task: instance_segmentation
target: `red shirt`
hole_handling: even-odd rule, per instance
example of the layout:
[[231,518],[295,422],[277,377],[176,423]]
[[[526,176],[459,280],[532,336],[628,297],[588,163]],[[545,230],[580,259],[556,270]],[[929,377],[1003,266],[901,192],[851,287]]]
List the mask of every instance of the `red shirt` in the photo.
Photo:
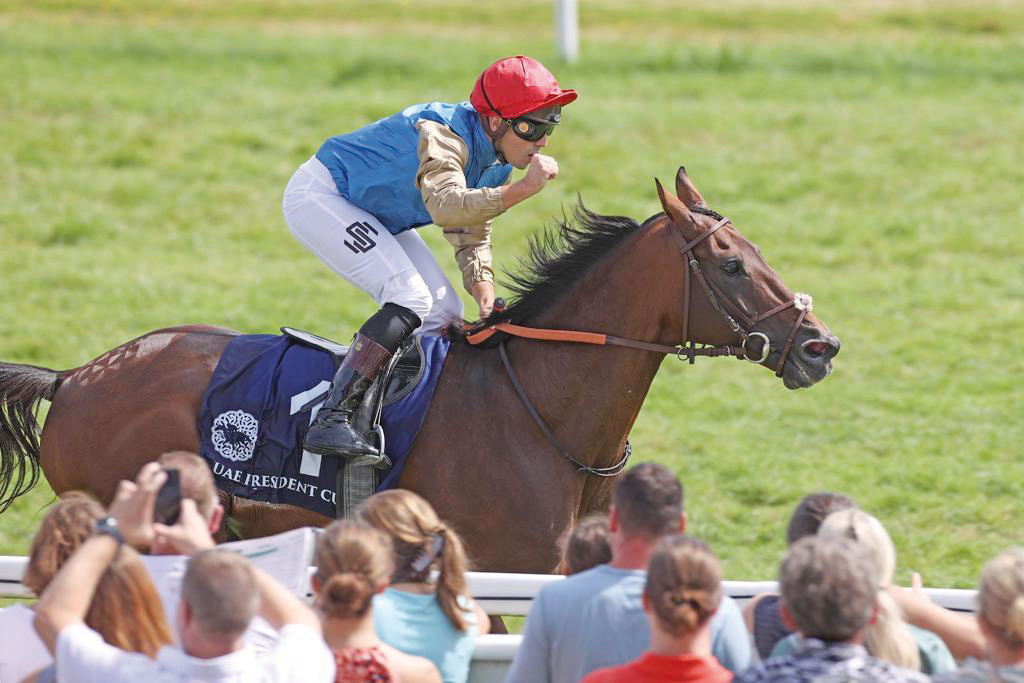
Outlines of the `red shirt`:
[[712,655],[702,656],[690,654],[675,656],[660,655],[648,652],[641,657],[622,666],[603,668],[592,672],[582,679],[581,683],[725,683],[733,680],[733,673],[722,667]]

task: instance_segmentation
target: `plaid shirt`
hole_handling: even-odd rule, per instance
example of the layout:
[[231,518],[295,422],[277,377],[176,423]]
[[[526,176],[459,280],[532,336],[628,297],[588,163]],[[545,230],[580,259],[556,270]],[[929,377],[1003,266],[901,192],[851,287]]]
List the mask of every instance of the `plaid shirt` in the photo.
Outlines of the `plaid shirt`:
[[810,683],[839,683],[860,682],[893,683],[926,683],[929,679],[921,673],[902,668],[870,656],[863,646],[845,643],[830,643],[810,638],[804,638],[792,654],[769,659],[752,667],[736,679],[734,683],[773,683],[777,682]]

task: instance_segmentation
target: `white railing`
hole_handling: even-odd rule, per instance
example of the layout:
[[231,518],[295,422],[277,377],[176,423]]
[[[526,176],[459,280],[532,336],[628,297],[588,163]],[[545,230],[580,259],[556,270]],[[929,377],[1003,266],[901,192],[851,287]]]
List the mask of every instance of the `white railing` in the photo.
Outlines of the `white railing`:
[[[528,614],[531,601],[545,585],[563,580],[563,576],[481,572],[469,572],[467,576],[470,592],[488,614],[499,615],[524,616]],[[31,597],[29,591],[20,583],[28,559],[24,557],[0,556],[0,598]],[[939,605],[962,612],[973,612],[975,591],[955,589],[925,589],[926,593]],[[758,593],[777,591],[777,581],[724,581],[726,593],[742,604]]]
[[27,557],[0,556],[0,598],[32,597],[30,591],[20,583],[27,563]]

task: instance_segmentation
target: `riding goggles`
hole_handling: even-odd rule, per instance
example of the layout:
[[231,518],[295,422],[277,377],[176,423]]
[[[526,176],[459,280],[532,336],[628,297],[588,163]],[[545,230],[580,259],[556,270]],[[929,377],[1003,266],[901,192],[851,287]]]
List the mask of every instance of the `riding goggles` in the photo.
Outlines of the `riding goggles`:
[[526,141],[535,142],[552,133],[558,124],[558,121],[553,122],[547,121],[538,121],[525,117],[519,117],[514,119],[505,119],[505,122],[517,136]]

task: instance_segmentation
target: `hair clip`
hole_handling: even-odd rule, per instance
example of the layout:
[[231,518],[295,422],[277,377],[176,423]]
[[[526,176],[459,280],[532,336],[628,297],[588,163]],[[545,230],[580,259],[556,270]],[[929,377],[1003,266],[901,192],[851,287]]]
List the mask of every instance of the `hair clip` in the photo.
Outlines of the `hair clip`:
[[428,568],[443,548],[446,539],[439,533],[432,533],[428,534],[431,538],[431,546],[429,550],[423,550],[413,561],[411,565],[412,569],[417,573],[421,573]]

